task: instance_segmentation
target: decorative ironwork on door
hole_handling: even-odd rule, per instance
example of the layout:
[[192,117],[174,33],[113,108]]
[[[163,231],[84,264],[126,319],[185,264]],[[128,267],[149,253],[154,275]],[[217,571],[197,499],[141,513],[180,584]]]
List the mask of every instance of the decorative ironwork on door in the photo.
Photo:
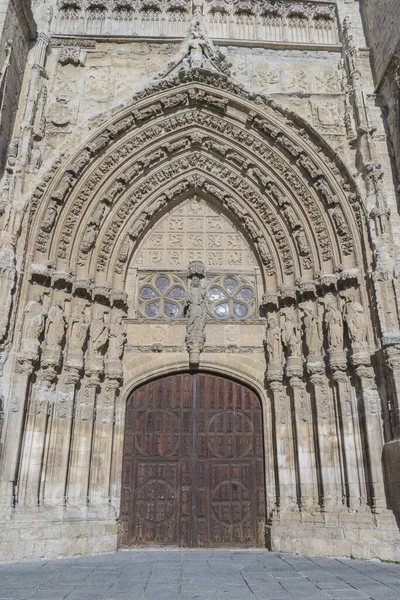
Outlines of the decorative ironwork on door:
[[187,373],[165,377],[145,385],[135,391],[128,400],[124,449],[122,502],[121,517],[123,529],[122,543],[126,546],[137,544],[169,544],[183,547],[264,546],[265,504],[264,459],[261,405],[255,394],[244,386],[224,378],[202,373],[192,374]]

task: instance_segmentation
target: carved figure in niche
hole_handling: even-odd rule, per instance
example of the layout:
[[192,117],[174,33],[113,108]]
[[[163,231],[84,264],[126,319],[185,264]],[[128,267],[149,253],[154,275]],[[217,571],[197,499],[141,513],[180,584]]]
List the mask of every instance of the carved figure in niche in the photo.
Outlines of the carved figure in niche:
[[108,341],[108,328],[106,324],[104,319],[105,309],[100,306],[95,306],[93,310],[93,316],[90,328],[90,333],[91,347],[95,354],[100,354],[105,347]]
[[82,352],[88,337],[89,324],[86,317],[85,311],[85,307],[82,305],[78,305],[76,313],[72,315],[70,323],[69,350]]
[[293,314],[289,313],[285,313],[285,320],[282,333],[282,338],[283,342],[287,349],[289,356],[294,357],[301,357],[302,354],[301,349],[301,336],[300,329],[297,323],[295,323]]
[[206,40],[203,32],[204,26],[201,25],[200,21],[196,19],[190,28],[189,33],[189,55],[186,61],[188,65],[192,68],[201,68],[203,63],[203,56],[204,48],[206,44]]
[[307,349],[309,354],[320,354],[323,340],[322,335],[319,317],[317,315],[313,314],[311,310],[305,309],[304,325],[305,327],[305,338]]
[[272,182],[270,182],[266,185],[268,190],[280,206],[284,205],[285,202],[287,202],[285,196],[280,190],[276,184]]
[[367,324],[365,316],[365,309],[360,303],[351,298],[346,303],[344,309],[344,317],[347,327],[350,339],[352,344],[359,344],[365,345],[367,342]]
[[295,234],[296,239],[300,255],[305,256],[306,256],[310,253],[310,249],[303,229],[299,229]]
[[267,330],[266,335],[266,347],[268,359],[268,363],[276,363],[282,361],[282,334],[280,324],[277,316],[271,316],[268,320]]
[[90,219],[81,243],[81,253],[87,254],[92,248],[97,236],[101,221],[103,217],[105,209],[105,205],[101,203],[97,208],[94,213]]
[[23,347],[33,348],[35,352],[35,358],[37,358],[39,347],[39,339],[44,330],[46,312],[42,304],[40,293],[35,293],[32,300],[27,303],[24,313],[23,338]]
[[199,364],[200,353],[203,349],[205,341],[205,330],[207,314],[206,293],[206,288],[204,274],[204,265],[196,261],[189,266],[190,278],[191,280],[189,292],[185,305],[185,309],[187,314],[187,323],[186,344],[188,349],[191,364]]
[[344,236],[348,234],[349,230],[347,224],[341,211],[340,208],[336,208],[333,212],[332,214],[332,218],[335,224],[337,231],[337,232],[340,236]]
[[147,224],[149,217],[148,211],[146,209],[138,218],[135,224],[131,229],[129,234],[132,240],[136,240],[145,228]]
[[57,217],[57,206],[56,202],[51,202],[48,207],[44,217],[41,225],[41,229],[47,233],[50,233],[53,227]]
[[325,315],[325,321],[327,329],[327,334],[329,347],[333,349],[343,349],[343,320],[341,312],[337,308],[331,304],[328,304],[326,308]]
[[64,312],[61,301],[57,301],[49,310],[47,318],[46,327],[46,345],[49,346],[56,347],[61,346],[63,339],[65,333],[66,323]]
[[299,221],[297,216],[294,210],[291,205],[288,204],[284,207],[283,211],[286,218],[291,228],[291,229],[295,229],[299,224]]
[[122,322],[122,314],[117,314],[110,328],[109,337],[108,358],[112,360],[119,360],[122,358],[127,335],[125,326]]

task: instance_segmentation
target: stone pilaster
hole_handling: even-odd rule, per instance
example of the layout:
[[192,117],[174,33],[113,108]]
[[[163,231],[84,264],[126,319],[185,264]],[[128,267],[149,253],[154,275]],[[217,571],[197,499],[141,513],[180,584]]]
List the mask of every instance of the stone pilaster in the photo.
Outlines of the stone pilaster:
[[341,351],[330,351],[330,360],[333,380],[335,381],[337,393],[339,409],[339,431],[342,447],[343,464],[344,474],[344,480],[349,509],[356,510],[367,504],[367,493],[365,477],[365,470],[363,450],[355,395],[352,391],[346,370],[346,361],[345,354]]
[[365,450],[368,456],[369,470],[369,494],[372,507],[375,511],[379,512],[386,508],[386,502],[382,464],[383,442],[383,428],[380,396],[376,384],[374,371],[371,365],[370,356],[368,348],[365,344],[359,345],[353,343],[351,359],[359,378],[362,394],[363,406],[362,406],[365,430]]
[[311,409],[309,401],[306,391],[306,386],[301,377],[303,373],[302,362],[302,358],[292,357],[288,357],[286,373],[289,378],[289,383],[292,393],[295,430],[295,441],[297,456],[297,462],[298,482],[301,508],[306,512],[314,512],[318,505],[318,496],[316,474],[316,470]]
[[108,509],[110,498],[110,466],[112,458],[114,431],[114,417],[116,396],[120,386],[120,382],[118,379],[106,378],[102,385],[97,398],[93,437],[93,444],[91,462],[89,501],[92,508],[104,510]]
[[44,491],[44,504],[62,507],[65,503],[66,485],[68,473],[70,447],[71,445],[71,436],[76,388],[76,386],[80,378],[80,373],[78,369],[67,365],[64,369],[57,387],[55,403],[53,411],[48,456],[48,463]]
[[320,500],[322,507],[326,510],[337,510],[342,503],[343,496],[341,486],[340,468],[339,449],[337,444],[338,439],[335,415],[335,409],[333,405],[331,396],[328,389],[324,366],[321,355],[317,358],[308,356],[307,367],[313,389],[316,422],[315,431],[319,456],[320,486]]
[[89,476],[91,458],[94,416],[97,393],[99,385],[99,379],[92,373],[86,375],[83,383],[78,395],[75,410],[71,447],[67,497],[67,505],[71,507],[76,507],[81,511],[86,508],[88,500]]
[[10,395],[11,403],[9,411],[7,412],[5,424],[4,448],[2,456],[0,474],[1,478],[0,497],[0,503],[4,506],[10,506],[15,498],[16,489],[16,483],[20,451],[22,442],[24,422],[24,412],[26,399],[30,385],[30,380],[34,367],[34,362],[21,355],[17,361]]
[[41,504],[40,491],[43,471],[45,448],[49,417],[53,407],[55,391],[55,372],[47,369],[41,369],[33,386],[25,422],[25,427],[18,482],[18,505],[34,508]]
[[274,370],[273,365],[269,365],[267,373],[268,384],[273,396],[273,406],[275,430],[277,465],[278,506],[280,511],[293,510],[298,508],[297,504],[296,471],[294,452],[294,446],[291,405],[289,396],[282,382],[282,368],[279,364]]

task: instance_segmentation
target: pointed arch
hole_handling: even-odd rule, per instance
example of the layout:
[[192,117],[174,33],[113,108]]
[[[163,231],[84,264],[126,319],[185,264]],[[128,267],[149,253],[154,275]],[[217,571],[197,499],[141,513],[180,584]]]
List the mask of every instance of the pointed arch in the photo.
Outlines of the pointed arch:
[[36,190],[32,207],[32,236],[35,241],[34,263],[53,263],[56,272],[72,273],[101,285],[119,288],[123,285],[123,261],[119,260],[122,247],[126,256],[133,251],[148,228],[167,206],[176,202],[191,188],[239,217],[253,243],[270,289],[276,291],[297,281],[310,281],[357,268],[365,271],[370,259],[370,254],[364,209],[354,182],[339,158],[304,121],[269,98],[248,93],[222,76],[201,71],[189,71],[155,84],[136,95],[132,104],[124,108],[95,133],[63,167],[57,169],[47,188]]

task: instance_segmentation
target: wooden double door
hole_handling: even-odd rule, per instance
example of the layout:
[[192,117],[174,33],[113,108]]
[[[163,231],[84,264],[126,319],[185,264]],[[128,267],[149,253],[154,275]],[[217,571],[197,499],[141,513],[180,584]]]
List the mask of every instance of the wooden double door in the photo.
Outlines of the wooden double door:
[[261,405],[256,395],[249,389],[228,379],[204,373],[185,373],[165,377],[144,385],[133,392],[127,403],[123,466],[121,517],[122,525],[122,545],[127,546],[149,544],[188,547],[264,546],[265,514],[264,448]]

